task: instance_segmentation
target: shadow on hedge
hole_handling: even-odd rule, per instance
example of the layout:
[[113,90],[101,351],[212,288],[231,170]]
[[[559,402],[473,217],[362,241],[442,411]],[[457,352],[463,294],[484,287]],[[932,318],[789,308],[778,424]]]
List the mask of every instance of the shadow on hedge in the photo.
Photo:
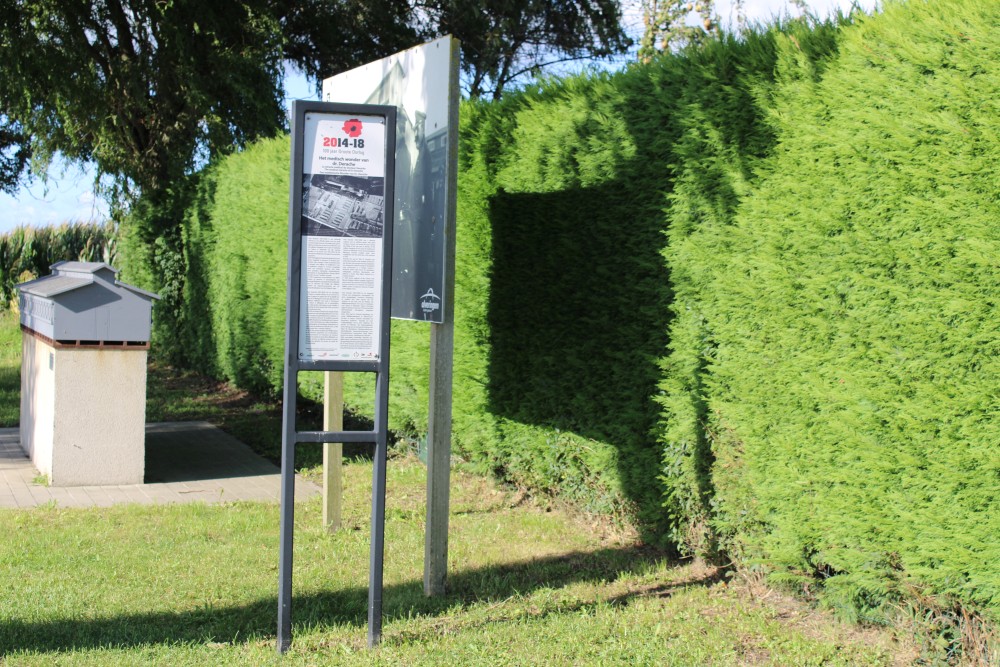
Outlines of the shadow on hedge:
[[[666,350],[671,283],[660,252],[664,243],[662,213],[643,215],[643,202],[635,202],[634,189],[614,182],[599,187],[570,189],[551,193],[499,193],[491,202],[494,259],[489,308],[492,348],[489,369],[489,388],[492,413],[509,420],[575,434],[612,445],[617,451],[617,471],[624,494],[638,505],[644,527],[656,524],[662,513],[660,491],[649,474],[661,467],[654,432],[659,408],[655,402],[660,371],[657,362]],[[543,448],[574,445],[536,441],[526,445],[539,448],[539,456],[560,456]],[[648,208],[662,207],[662,195],[651,191]]]

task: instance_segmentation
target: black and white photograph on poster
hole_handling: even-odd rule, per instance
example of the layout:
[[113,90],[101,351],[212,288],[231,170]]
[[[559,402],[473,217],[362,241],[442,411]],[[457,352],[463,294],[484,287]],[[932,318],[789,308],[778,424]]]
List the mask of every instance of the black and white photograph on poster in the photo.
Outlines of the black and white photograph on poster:
[[300,222],[302,265],[300,278],[299,361],[346,360],[379,360],[381,315],[383,244],[385,217],[385,118],[312,113],[305,117],[301,218]]
[[373,238],[382,238],[385,218],[384,177],[364,178],[360,177],[316,174],[304,174],[302,211],[303,221],[302,234],[309,236],[327,236]]

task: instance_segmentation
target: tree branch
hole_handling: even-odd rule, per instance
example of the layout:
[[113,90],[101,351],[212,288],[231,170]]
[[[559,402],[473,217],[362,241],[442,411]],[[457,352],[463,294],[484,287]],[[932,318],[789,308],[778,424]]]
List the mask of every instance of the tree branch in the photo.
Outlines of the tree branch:
[[589,59],[593,57],[588,54],[579,54],[581,55],[569,56],[543,63],[539,63],[522,69],[509,76],[508,82],[513,80],[522,75],[535,69],[539,69],[562,63]]

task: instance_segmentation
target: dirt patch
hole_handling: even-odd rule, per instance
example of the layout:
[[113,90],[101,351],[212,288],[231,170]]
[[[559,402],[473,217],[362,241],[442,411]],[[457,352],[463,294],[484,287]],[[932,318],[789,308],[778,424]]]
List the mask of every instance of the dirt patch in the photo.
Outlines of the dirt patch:
[[852,624],[838,619],[832,612],[817,608],[812,604],[793,595],[767,586],[760,577],[749,577],[736,575],[729,586],[731,591],[749,604],[765,610],[776,620],[795,629],[802,636],[820,641],[833,643],[846,649],[852,645],[876,646],[891,657],[893,667],[905,667],[917,664],[921,653],[919,646],[911,639],[890,628]]

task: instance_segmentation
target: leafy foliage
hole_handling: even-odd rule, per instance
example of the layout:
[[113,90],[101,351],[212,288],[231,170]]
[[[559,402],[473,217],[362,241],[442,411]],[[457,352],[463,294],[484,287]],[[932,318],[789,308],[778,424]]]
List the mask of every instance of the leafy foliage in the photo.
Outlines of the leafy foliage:
[[43,227],[37,228],[22,226],[0,236],[0,310],[12,303],[16,304],[15,285],[50,273],[50,266],[59,261],[97,261],[116,266],[118,259],[117,227],[112,223],[103,224],[91,223],[68,223],[55,227]]
[[0,76],[0,91],[11,116],[33,137],[33,149],[44,159],[59,151],[72,160],[95,163],[99,171],[119,178],[122,185],[153,191],[163,191],[170,182],[192,169],[202,150],[207,156],[280,129],[283,124],[278,86],[281,48],[276,29],[262,3],[207,6],[203,3],[110,0],[98,2],[14,2],[0,19],[0,45],[6,66]]
[[[683,94],[685,107],[679,136],[670,149],[675,154],[678,168],[668,200],[668,246],[664,252],[674,292],[668,356],[661,360],[660,401],[662,411],[659,438],[663,447],[663,477],[672,536],[686,551],[709,555],[716,547],[710,524],[717,493],[714,468],[733,467],[736,484],[742,464],[737,448],[720,452],[712,441],[729,435],[723,427],[710,423],[708,371],[716,345],[705,303],[709,282],[717,272],[727,270],[723,258],[730,249],[732,220],[746,198],[753,195],[761,160],[773,152],[777,136],[769,121],[781,43],[798,43],[802,64],[816,77],[837,49],[837,25],[794,22],[764,35],[749,33],[739,46],[725,42],[709,42],[696,51],[715,64],[719,75],[698,77],[693,67]],[[727,544],[731,553],[737,545]]]
[[[216,158],[260,138],[278,135],[286,126],[280,86],[288,63],[315,79],[406,48],[425,36],[451,29],[469,45],[467,63],[475,72],[475,87],[492,80],[497,95],[527,58],[534,67],[541,52],[550,48],[573,55],[606,53],[622,44],[617,3],[607,0],[474,5],[441,3],[425,6],[381,0],[311,1],[261,0],[208,4],[191,0],[91,0],[83,2],[16,0],[0,10],[0,139],[0,188],[10,190],[27,174],[28,159],[41,172],[58,151],[71,161],[94,164],[99,175],[111,176],[108,192],[118,209],[129,209],[128,222],[156,290],[161,293],[160,320],[171,331],[182,327],[185,260],[179,226],[194,171]],[[185,357],[184,347],[167,350],[176,361]],[[478,18],[491,22],[485,34]]]
[[273,4],[279,7],[280,36],[284,39],[284,57],[310,79],[317,82],[334,74],[412,46],[424,35],[414,21],[412,4],[395,0],[284,0]]
[[630,42],[621,28],[621,10],[619,0],[484,0],[478,3],[460,0],[422,0],[416,4],[429,19],[434,32],[438,34],[452,34],[461,41],[463,70],[468,78],[466,93],[474,99],[488,93],[496,100],[511,82],[530,72],[537,72],[547,65],[568,60],[602,57],[625,51]]
[[22,131],[19,123],[10,121],[0,116],[4,120],[0,124],[0,192],[14,194],[25,177],[30,161],[31,153],[30,137],[26,136]]
[[4,188],[23,173],[29,148],[42,166],[58,151],[71,160],[93,163],[101,174],[111,175],[122,192],[136,190],[154,198],[210,159],[261,137],[273,136],[285,127],[281,90],[285,62],[317,79],[410,46],[422,37],[453,31],[465,44],[466,68],[473,73],[472,94],[479,94],[488,80],[496,96],[524,68],[537,67],[545,50],[572,56],[601,56],[625,47],[617,1],[591,0],[460,3],[437,1],[412,4],[388,1],[254,0],[208,5],[190,0],[93,0],[67,3],[50,0],[17,0],[6,5],[0,15],[0,116],[5,120],[0,135]]
[[829,604],[859,618],[878,619],[909,588],[998,609],[1000,582],[993,564],[1000,562],[996,390],[1000,377],[1000,335],[994,310],[1000,289],[997,181],[997,96],[1000,80],[991,64],[1000,55],[994,35],[1000,21],[997,4],[959,1],[888,6],[884,13],[841,32],[836,56],[820,71],[809,63],[801,43],[791,37],[779,41],[778,82],[769,119],[779,141],[770,158],[759,167],[759,180],[726,228],[701,227],[687,242],[704,250],[690,261],[705,266],[697,301],[711,342],[704,379],[709,431],[723,435],[714,444],[715,523],[726,539],[739,541],[748,554],[800,582],[819,576]]
[[[716,13],[713,0],[700,0],[696,3],[685,0],[642,0],[641,4],[643,13],[643,33],[638,54],[643,61],[647,61],[657,53],[679,45],[699,43],[713,36],[719,36],[719,19]],[[737,0],[733,7],[740,10],[743,0]]]

